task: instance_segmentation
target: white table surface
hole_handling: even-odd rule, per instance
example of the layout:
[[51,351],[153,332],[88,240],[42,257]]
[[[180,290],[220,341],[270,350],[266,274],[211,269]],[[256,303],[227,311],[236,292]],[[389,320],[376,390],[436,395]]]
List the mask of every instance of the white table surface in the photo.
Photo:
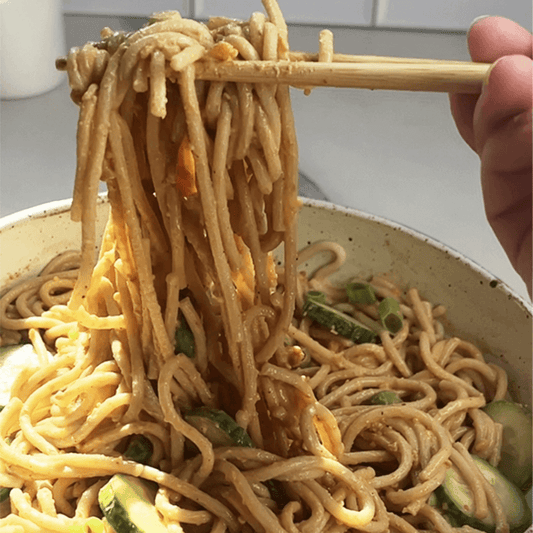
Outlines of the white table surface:
[[[461,139],[450,115],[447,95],[439,94],[337,89],[315,89],[309,97],[293,90],[293,103],[298,133],[301,170],[314,181],[330,201],[381,216],[406,225],[438,240],[472,259],[528,299],[525,285],[515,272],[486,221],[481,195],[478,158]],[[0,113],[0,217],[29,207],[71,196],[75,166],[75,139],[77,108],[70,100],[66,82],[44,95],[21,100],[1,101]],[[454,59],[468,59],[464,34],[334,28],[336,51],[347,53],[389,55]],[[98,30],[107,24],[116,30],[138,25],[140,21],[99,17],[66,16],[67,44],[71,46],[98,39]],[[290,36],[292,50],[316,51],[320,27],[291,27]]]

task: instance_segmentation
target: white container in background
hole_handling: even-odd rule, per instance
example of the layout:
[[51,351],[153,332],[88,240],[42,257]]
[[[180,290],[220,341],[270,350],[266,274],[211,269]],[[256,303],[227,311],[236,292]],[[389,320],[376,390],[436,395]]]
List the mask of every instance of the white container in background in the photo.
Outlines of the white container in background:
[[64,79],[64,75],[55,69],[55,59],[66,53],[65,35],[61,0],[0,0],[0,98],[5,99],[13,99],[29,97],[46,92],[56,87]]

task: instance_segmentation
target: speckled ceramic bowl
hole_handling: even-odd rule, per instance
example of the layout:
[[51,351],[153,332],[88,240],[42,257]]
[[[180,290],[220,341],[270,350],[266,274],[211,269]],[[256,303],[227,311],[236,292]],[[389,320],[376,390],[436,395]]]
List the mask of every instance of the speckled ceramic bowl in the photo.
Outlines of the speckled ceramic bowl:
[[[299,229],[300,248],[318,240],[334,240],[344,246],[347,252],[347,261],[336,276],[340,282],[355,274],[388,273],[403,286],[417,286],[421,294],[433,302],[444,304],[448,309],[450,331],[475,343],[495,361],[506,369],[510,378],[510,390],[515,399],[532,407],[532,309],[530,304],[470,260],[439,243],[402,226],[355,210],[344,208],[325,202],[306,199],[300,216]],[[80,225],[70,221],[69,211],[70,201],[66,200],[43,205],[0,219],[0,288],[4,289],[19,280],[35,274],[58,253],[80,247]],[[107,218],[108,207],[105,197],[100,197],[98,209],[98,231],[102,232]],[[312,269],[329,258],[323,256],[305,267]]]
[[[449,332],[476,343],[486,354],[488,358],[504,367],[509,376],[509,388],[514,400],[532,407],[532,307],[511,289],[465,257],[437,242],[414,231],[381,218],[321,201],[305,199],[299,223],[300,248],[320,240],[333,240],[344,246],[347,252],[347,260],[335,277],[340,283],[356,274],[386,273],[403,286],[416,286],[422,295],[434,303],[442,303],[448,310]],[[70,199],[42,205],[0,219],[0,294],[8,287],[39,272],[42,267],[57,254],[67,250],[80,249],[80,225],[71,221],[69,215]],[[105,197],[101,197],[98,206],[97,230],[102,234],[107,219],[108,205]],[[328,260],[327,254],[315,258],[304,267],[310,271]],[[532,525],[526,533],[533,533]]]

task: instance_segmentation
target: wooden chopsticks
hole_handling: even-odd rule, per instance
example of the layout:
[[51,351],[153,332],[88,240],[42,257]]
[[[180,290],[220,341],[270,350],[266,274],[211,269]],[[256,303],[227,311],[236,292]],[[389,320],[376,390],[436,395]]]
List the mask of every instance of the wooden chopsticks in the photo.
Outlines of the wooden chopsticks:
[[[430,63],[443,64],[453,64],[464,65],[468,61],[432,59],[396,57],[390,56],[366,55],[356,55],[337,53],[332,53],[332,62],[339,63],[393,63],[426,64]],[[290,61],[306,61],[317,62],[319,57],[319,53],[315,53],[296,51],[290,51],[288,54]]]
[[252,83],[257,82],[286,84],[301,88],[324,87],[336,87],[416,91],[470,93],[480,93],[483,81],[487,77],[491,64],[460,61],[434,60],[377,56],[355,56],[343,54],[333,54],[333,62],[318,62],[318,55],[304,52],[290,52],[288,60],[268,61],[203,61],[196,63],[196,78],[213,81],[221,80]]
[[[286,84],[303,89],[310,89],[314,87],[334,87],[413,91],[468,93],[473,94],[480,93],[483,81],[487,79],[491,64],[486,63],[363,55],[332,54],[332,62],[318,62],[318,54],[303,52],[289,52],[288,60],[268,61],[251,61],[241,60],[219,61],[209,58],[196,62],[195,66],[197,79],[213,81],[256,82]],[[66,70],[66,58],[59,58],[56,62],[56,67],[60,70]]]

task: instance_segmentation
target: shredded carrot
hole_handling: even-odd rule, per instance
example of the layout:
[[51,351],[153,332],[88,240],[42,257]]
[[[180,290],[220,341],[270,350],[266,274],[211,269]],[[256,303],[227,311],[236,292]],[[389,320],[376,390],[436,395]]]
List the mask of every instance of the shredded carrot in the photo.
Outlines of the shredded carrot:
[[277,286],[278,282],[278,278],[275,261],[272,252],[269,252],[267,258],[267,274],[269,282],[270,288],[274,291]]
[[244,310],[253,307],[254,301],[255,271],[251,254],[249,249],[239,235],[235,234],[235,241],[239,252],[241,253],[243,260],[241,267],[236,271],[232,271],[232,278],[236,288],[238,297]]
[[195,161],[190,144],[189,138],[186,135],[181,143],[178,151],[177,174],[176,184],[178,189],[184,197],[190,196],[197,193],[195,163]]
[[215,59],[222,61],[227,61],[232,60],[237,58],[239,51],[229,43],[222,41],[215,44],[209,51],[209,55]]
[[307,394],[298,389],[291,387],[287,392],[288,397],[290,398],[290,402],[293,407],[295,412],[299,413],[304,410],[307,406],[315,401],[315,399]]

